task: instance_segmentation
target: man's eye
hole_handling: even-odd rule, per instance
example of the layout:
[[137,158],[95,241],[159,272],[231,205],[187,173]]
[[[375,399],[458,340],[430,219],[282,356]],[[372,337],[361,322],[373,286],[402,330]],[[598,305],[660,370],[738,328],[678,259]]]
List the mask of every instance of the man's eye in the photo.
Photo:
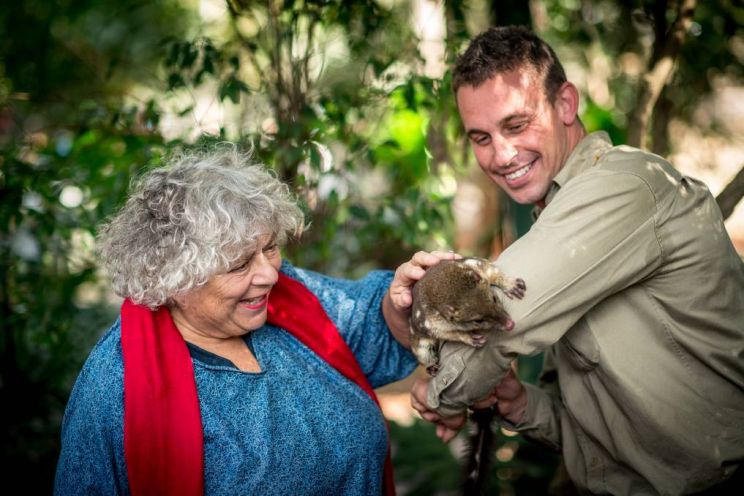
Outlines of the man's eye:
[[522,121],[522,123],[515,124],[508,127],[508,131],[514,133],[514,132],[518,132],[522,130],[526,127],[526,123]]
[[487,136],[482,135],[480,136],[475,136],[471,137],[471,140],[476,144],[481,146],[486,145],[490,142],[490,138]]

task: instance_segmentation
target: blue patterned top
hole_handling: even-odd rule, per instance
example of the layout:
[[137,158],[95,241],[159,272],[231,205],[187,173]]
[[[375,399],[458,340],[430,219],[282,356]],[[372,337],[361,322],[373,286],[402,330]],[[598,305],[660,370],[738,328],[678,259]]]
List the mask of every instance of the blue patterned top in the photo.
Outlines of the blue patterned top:
[[[259,373],[241,372],[229,361],[190,345],[204,431],[205,495],[380,495],[387,439],[386,427],[380,411],[368,395],[281,328],[265,325],[245,336],[262,369]],[[62,448],[58,464],[54,494],[129,494],[123,445],[123,369],[119,319],[92,350],[74,386],[65,413],[62,429]],[[358,281],[337,279],[295,268],[284,261],[281,271],[302,282],[316,295],[356,357],[373,388],[404,378],[413,371],[417,363],[411,353],[398,344],[387,328],[381,312],[381,302],[393,276],[389,271],[374,271]]]

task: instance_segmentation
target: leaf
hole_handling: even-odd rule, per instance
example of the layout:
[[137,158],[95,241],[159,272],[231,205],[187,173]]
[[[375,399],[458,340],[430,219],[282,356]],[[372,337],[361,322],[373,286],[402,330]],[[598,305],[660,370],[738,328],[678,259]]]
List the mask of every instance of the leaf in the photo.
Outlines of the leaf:
[[352,204],[349,208],[349,213],[354,217],[361,220],[365,221],[369,221],[371,218],[369,211],[361,205],[357,204]]
[[237,78],[235,75],[230,75],[221,85],[219,89],[219,97],[222,102],[226,98],[235,103],[239,103],[241,91],[248,93],[249,89],[245,83]]
[[185,86],[185,82],[183,78],[180,74],[176,73],[171,73],[168,78],[168,89],[171,90],[181,87]]

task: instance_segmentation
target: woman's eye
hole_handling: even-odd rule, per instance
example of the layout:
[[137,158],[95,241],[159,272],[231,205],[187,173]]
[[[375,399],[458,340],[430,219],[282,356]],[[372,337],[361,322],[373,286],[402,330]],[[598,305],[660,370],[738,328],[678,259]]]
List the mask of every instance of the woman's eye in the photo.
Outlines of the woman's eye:
[[264,252],[273,252],[277,250],[278,249],[278,245],[276,243],[272,243],[272,244],[267,246],[264,248]]
[[248,268],[250,264],[251,260],[250,258],[249,260],[247,260],[241,264],[229,270],[229,273],[233,273],[240,272]]

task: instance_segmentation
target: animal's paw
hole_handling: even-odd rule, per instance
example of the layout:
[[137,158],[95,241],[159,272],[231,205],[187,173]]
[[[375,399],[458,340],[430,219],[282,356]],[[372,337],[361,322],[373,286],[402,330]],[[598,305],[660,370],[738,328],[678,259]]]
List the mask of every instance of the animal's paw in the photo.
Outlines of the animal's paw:
[[440,367],[439,363],[437,363],[427,367],[426,369],[429,375],[433,377],[436,376],[440,368]]
[[511,318],[507,318],[501,328],[502,331],[510,331],[514,328],[515,324],[515,323]]
[[506,295],[511,299],[512,298],[522,299],[526,291],[526,284],[524,280],[520,278],[515,279],[513,285],[509,289],[505,291]]
[[484,346],[487,340],[486,336],[482,334],[473,333],[470,335],[471,341],[471,345],[476,348],[480,348]]

